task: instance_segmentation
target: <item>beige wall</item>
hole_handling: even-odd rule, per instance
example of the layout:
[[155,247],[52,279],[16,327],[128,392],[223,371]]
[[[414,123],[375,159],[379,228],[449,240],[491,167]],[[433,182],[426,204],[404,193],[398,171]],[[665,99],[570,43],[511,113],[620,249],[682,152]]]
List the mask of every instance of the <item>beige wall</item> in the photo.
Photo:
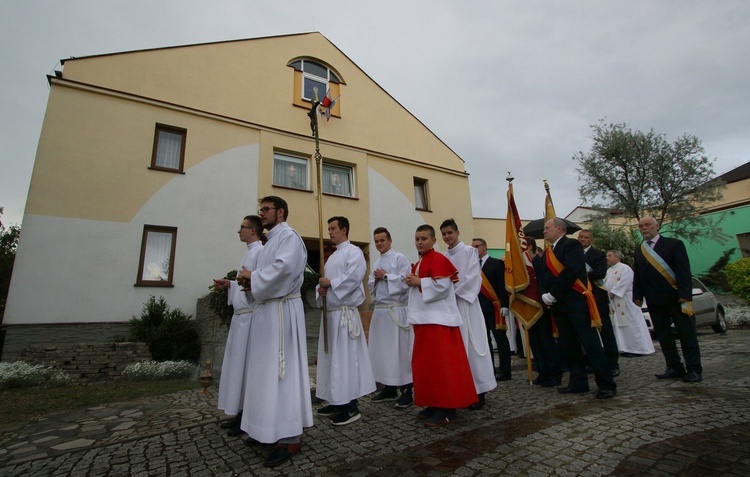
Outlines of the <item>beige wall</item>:
[[104,94],[94,94],[74,88],[56,86],[51,91],[36,158],[25,212],[31,214],[124,222],[128,222],[158,190],[181,174],[150,170],[155,124],[162,123],[188,129],[185,157],[185,170],[188,174],[191,167],[222,151],[247,144],[257,143],[260,137],[257,131],[208,118],[185,113],[141,102],[127,101]]
[[465,169],[463,161],[437,138],[421,123],[374,82],[338,49],[319,33],[306,34],[169,48],[67,60],[64,64],[64,78],[185,106],[306,136],[310,134],[307,110],[293,105],[294,70],[286,65],[289,61],[304,55],[318,59],[334,68],[342,77],[340,105],[341,120],[334,119],[320,126],[320,135],[323,140],[408,158],[461,172]]

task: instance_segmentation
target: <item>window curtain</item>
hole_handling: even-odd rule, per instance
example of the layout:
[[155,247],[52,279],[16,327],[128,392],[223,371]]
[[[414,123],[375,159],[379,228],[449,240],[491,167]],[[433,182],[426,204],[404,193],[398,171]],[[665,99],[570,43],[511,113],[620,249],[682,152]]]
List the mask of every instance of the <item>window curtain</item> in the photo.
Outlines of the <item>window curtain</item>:
[[352,197],[351,182],[351,169],[329,167],[323,166],[323,192],[333,194]]
[[168,281],[169,277],[171,248],[173,235],[169,233],[149,231],[147,235],[147,239],[144,263],[144,268],[142,271],[142,280],[147,281]]
[[156,166],[172,169],[179,169],[182,145],[182,135],[167,131],[159,131],[159,136],[156,159]]

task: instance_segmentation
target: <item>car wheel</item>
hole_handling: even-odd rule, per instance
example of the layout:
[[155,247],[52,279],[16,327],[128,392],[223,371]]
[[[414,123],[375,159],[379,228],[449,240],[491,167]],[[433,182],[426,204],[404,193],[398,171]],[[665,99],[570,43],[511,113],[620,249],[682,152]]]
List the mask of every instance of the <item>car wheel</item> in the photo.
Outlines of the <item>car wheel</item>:
[[716,323],[711,325],[714,332],[722,334],[727,332],[728,327],[725,318],[724,312],[721,308],[717,310]]

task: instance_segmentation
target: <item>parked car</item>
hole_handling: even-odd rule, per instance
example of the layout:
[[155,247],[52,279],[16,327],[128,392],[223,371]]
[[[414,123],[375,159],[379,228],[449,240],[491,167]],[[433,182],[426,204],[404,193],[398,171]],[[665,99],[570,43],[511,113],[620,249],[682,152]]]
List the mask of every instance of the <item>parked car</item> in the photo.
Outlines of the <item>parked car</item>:
[[[692,304],[695,314],[694,321],[696,328],[710,326],[715,333],[726,333],[728,329],[725,318],[725,310],[714,294],[702,282],[696,278],[692,276]],[[644,299],[642,309],[649,331],[653,333],[653,324],[648,311],[647,304]],[[673,330],[674,332],[674,325],[672,325]]]

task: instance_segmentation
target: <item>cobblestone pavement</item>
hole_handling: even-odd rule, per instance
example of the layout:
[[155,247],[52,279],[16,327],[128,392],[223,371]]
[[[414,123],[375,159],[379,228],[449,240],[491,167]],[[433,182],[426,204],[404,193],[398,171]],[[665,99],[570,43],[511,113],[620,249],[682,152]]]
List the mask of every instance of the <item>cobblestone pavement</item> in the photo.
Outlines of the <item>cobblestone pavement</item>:
[[216,424],[224,417],[215,409],[216,392],[185,391],[171,395],[56,414],[0,435],[0,476],[72,475],[77,476],[185,476],[280,475],[371,476],[416,475],[636,476],[679,475],[708,477],[713,475],[750,476],[750,330],[731,330],[724,336],[708,331],[700,331],[699,338],[703,355],[704,381],[696,385],[655,379],[653,373],[663,371],[664,363],[660,352],[647,357],[622,358],[617,397],[598,402],[592,395],[561,395],[553,388],[531,387],[526,379],[525,361],[515,358],[513,380],[499,383],[498,389],[487,395],[487,407],[480,411],[461,411],[456,425],[428,430],[414,417],[418,409],[398,410],[387,404],[371,404],[367,398],[360,401],[362,420],[339,428],[316,416],[315,426],[305,432],[301,451],[290,462],[276,469],[263,468],[262,461],[269,448],[245,446],[240,438],[230,438]]

